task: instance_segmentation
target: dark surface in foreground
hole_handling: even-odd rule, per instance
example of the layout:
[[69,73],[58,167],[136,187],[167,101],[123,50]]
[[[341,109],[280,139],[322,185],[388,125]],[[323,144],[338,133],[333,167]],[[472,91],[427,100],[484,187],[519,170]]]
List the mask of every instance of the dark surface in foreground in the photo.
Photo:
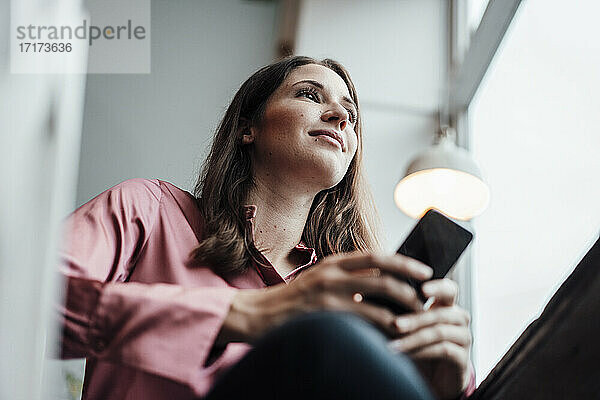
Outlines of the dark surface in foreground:
[[469,400],[520,399],[600,399],[600,238],[579,263],[573,272],[561,286],[548,303],[539,318],[532,322],[495,367]]

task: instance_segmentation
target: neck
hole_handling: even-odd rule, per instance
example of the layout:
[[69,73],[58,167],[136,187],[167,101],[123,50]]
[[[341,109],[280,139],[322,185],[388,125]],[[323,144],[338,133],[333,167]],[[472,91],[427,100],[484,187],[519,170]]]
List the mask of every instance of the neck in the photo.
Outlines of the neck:
[[255,176],[255,184],[248,196],[246,204],[253,204],[257,206],[257,211],[254,223],[255,244],[275,266],[293,264],[289,254],[300,241],[315,193],[294,193],[290,191],[290,185],[282,185],[280,181],[278,185],[271,181],[266,182]]

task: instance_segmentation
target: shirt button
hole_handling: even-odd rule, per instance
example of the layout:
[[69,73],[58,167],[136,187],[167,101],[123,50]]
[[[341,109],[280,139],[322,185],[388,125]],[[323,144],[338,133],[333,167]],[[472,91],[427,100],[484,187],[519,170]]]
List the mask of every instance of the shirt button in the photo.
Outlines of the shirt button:
[[95,344],[96,350],[99,352],[103,351],[106,347],[107,344],[105,340],[101,339],[96,339]]

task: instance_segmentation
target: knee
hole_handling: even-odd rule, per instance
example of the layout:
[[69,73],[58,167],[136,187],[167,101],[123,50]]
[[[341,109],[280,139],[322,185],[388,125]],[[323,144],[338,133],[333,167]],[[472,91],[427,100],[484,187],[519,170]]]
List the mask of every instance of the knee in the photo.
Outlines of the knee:
[[329,353],[334,352],[338,349],[346,349],[350,346],[355,347],[362,347],[366,342],[369,347],[376,346],[385,346],[385,337],[371,324],[354,314],[342,312],[315,312],[293,318],[276,329],[272,333],[284,336],[288,344],[315,349],[326,349]]
[[[402,354],[392,354],[387,347],[387,339],[379,330],[363,319],[351,313],[329,312],[315,312],[291,319],[265,336],[264,340],[275,346],[279,360],[296,360],[286,367],[293,371],[294,376],[301,376],[309,371],[309,375],[304,379],[311,381],[315,388],[319,388],[321,398],[370,398],[374,387],[378,388],[379,398],[394,398],[399,393],[414,393],[415,397],[406,398],[429,398],[422,394],[427,392],[426,386],[411,360]],[[323,396],[327,392],[331,396]]]
[[[292,385],[300,385],[300,389],[311,392],[306,398],[338,398],[357,399],[373,397],[373,388],[378,388],[376,398],[397,398],[398,393],[403,393],[409,398],[421,399],[426,398],[427,388],[415,367],[408,357],[391,353],[387,347],[387,338],[368,322],[351,313],[329,312],[316,312],[293,318],[263,336],[256,347],[276,357],[269,361],[275,375]],[[304,386],[303,382],[310,382],[310,386]]]

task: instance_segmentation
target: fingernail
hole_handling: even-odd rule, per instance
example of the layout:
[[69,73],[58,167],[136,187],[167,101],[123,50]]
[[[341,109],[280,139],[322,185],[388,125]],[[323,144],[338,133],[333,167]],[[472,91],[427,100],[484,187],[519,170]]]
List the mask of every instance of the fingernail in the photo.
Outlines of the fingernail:
[[390,344],[390,348],[395,351],[401,352],[403,349],[402,342],[401,344],[400,340],[396,340],[391,343]]
[[404,332],[409,330],[410,328],[410,321],[407,319],[403,317],[399,317],[395,319],[395,324],[397,328],[400,332]]
[[426,282],[422,284],[421,289],[422,293],[427,297],[431,297],[434,293],[431,292],[431,285],[428,283],[430,282]]
[[420,270],[423,274],[426,279],[427,279],[433,276],[433,269],[430,267],[424,264],[418,264]]

